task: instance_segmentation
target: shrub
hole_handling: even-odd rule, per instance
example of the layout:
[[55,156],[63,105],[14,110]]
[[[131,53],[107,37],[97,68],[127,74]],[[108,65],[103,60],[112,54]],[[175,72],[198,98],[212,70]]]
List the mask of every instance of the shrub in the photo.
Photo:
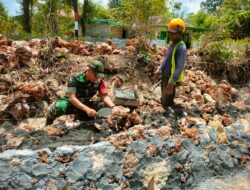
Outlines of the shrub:
[[230,60],[232,57],[233,59],[233,53],[228,47],[224,45],[222,41],[216,41],[208,44],[204,44],[200,49],[199,47],[199,54],[201,57],[203,61],[208,62],[214,63],[215,62],[219,63],[223,63]]

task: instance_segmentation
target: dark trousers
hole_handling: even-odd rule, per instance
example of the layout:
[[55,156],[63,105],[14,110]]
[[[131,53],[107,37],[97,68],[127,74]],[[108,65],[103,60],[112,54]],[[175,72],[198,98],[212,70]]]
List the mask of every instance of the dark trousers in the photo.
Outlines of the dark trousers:
[[169,95],[170,94],[167,94],[166,90],[168,83],[169,77],[167,78],[162,77],[162,81],[161,86],[162,93],[161,102],[162,106],[165,110],[169,108],[170,107],[174,107],[174,99],[176,91],[176,87],[180,85],[180,83],[179,82],[175,84],[173,90],[173,94]]

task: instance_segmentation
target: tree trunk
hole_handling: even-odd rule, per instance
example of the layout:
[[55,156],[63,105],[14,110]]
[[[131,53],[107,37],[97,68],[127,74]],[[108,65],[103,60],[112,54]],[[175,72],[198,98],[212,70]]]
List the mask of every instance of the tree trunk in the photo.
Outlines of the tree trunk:
[[30,0],[22,0],[23,17],[23,28],[25,32],[30,33],[31,33],[31,21],[30,6]]
[[81,18],[82,34],[83,38],[86,34],[86,23],[89,18],[88,17],[88,12],[89,2],[88,0],[84,0],[83,9],[82,15]]
[[57,8],[57,0],[47,0],[46,4],[48,9],[47,12],[48,10],[47,24],[49,29],[49,33],[54,36],[54,35],[58,35],[58,25]]

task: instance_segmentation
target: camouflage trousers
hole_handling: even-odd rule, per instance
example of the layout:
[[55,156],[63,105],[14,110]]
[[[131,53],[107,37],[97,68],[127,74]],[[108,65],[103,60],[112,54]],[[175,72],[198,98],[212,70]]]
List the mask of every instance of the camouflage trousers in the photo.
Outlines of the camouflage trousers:
[[[83,111],[75,107],[66,97],[61,97],[63,98],[60,98],[56,101],[53,102],[49,108],[48,117],[52,119],[54,119],[58,117],[63,115],[74,114],[78,117],[83,119],[87,119],[89,118],[87,114]],[[92,109],[96,110],[96,111],[102,107],[103,107],[100,102],[88,101],[79,99],[79,100]]]

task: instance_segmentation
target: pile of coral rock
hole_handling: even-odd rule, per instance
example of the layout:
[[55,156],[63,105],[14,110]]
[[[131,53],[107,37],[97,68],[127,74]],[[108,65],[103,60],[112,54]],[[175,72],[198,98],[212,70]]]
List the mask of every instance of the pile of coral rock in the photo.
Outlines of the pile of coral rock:
[[[117,48],[112,41],[105,43],[92,43],[76,41],[67,42],[59,38],[51,40],[36,39],[28,41],[12,41],[1,35],[0,40],[0,125],[0,151],[0,171],[1,175],[0,188],[15,189],[21,188],[62,189],[144,189],[154,186],[155,189],[193,189],[200,181],[216,176],[227,176],[249,166],[250,116],[250,92],[246,90],[242,93],[231,86],[227,81],[223,81],[218,84],[203,72],[194,68],[185,71],[185,80],[178,89],[175,101],[178,108],[163,112],[159,100],[147,92],[148,86],[141,88],[141,92],[144,97],[139,108],[131,109],[118,105],[107,118],[101,120],[101,125],[108,126],[113,132],[108,134],[96,132],[90,133],[98,136],[74,141],[72,134],[77,133],[86,133],[87,124],[83,121],[75,120],[73,115],[59,117],[52,125],[44,127],[44,118],[49,104],[63,93],[67,75],[71,72],[73,67],[86,67],[87,61],[94,58],[98,55],[127,60],[135,56],[138,41],[134,39],[127,42],[126,48]],[[53,65],[46,65],[46,69],[39,61],[39,53],[42,49],[51,48],[58,62]],[[123,64],[122,69],[116,68],[117,74],[112,74],[108,79],[108,87],[114,80],[122,87],[127,87],[126,79],[127,75]],[[153,55],[153,61],[158,63],[163,58],[164,50],[159,48]],[[73,143],[58,147],[56,145],[63,145],[65,138],[70,139]],[[84,56],[83,63],[70,57],[79,56]],[[54,148],[50,149],[46,139],[53,143]],[[88,123],[94,128],[96,121]],[[70,58],[66,58],[61,53],[67,54]],[[39,150],[25,149],[34,148]],[[127,68],[131,67],[130,63]]]

